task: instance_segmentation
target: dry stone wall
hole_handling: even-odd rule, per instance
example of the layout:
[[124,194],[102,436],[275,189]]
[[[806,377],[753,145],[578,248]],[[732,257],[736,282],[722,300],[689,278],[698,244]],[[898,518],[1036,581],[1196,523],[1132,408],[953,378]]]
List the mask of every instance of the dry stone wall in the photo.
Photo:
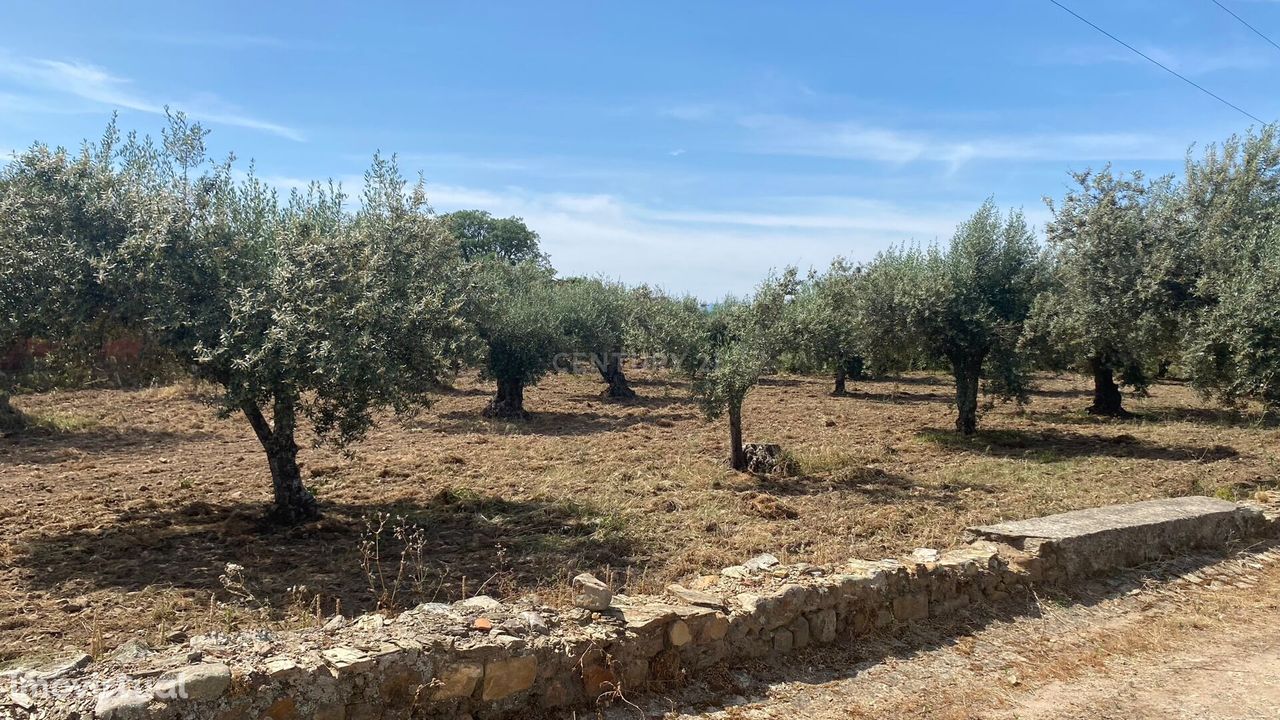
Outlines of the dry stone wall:
[[971,605],[998,603],[1040,584],[1060,583],[1194,547],[1221,547],[1243,538],[1276,535],[1275,511],[1198,497],[1130,505],[972,529],[965,545],[946,551],[920,549],[902,560],[851,560],[834,568],[782,563],[769,554],[668,589],[664,597],[615,595],[585,578],[574,584],[585,607],[562,610],[479,597],[452,604],[426,604],[392,618],[371,614],[349,621],[337,617],[323,628],[276,634],[262,632],[194,637],[180,652],[123,654],[90,664],[84,656],[7,676],[19,700],[7,706],[13,717],[32,718],[355,720],[414,718],[510,718],[563,708],[585,708],[682,682],[690,675],[719,664],[787,653],[814,644],[846,642],[868,633],[954,612]]

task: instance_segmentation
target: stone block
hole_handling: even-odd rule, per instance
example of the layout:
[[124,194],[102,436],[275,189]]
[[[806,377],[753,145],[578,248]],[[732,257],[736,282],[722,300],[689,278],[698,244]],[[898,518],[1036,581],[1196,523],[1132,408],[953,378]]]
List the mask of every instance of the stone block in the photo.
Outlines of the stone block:
[[190,666],[162,676],[153,687],[153,694],[156,699],[166,701],[181,699],[196,701],[208,701],[218,698],[230,686],[232,677],[231,670],[227,665],[219,663],[208,663]]
[[478,663],[468,662],[445,668],[438,678],[440,685],[435,689],[434,697],[439,700],[443,700],[470,697],[484,674],[484,667]]
[[837,613],[832,609],[825,609],[808,615],[808,621],[811,637],[814,642],[821,644],[828,644],[835,640],[837,633]]
[[795,618],[792,622],[788,624],[787,629],[791,632],[793,648],[800,649],[808,646],[810,642],[810,630],[808,622],[805,616],[802,615]]
[[372,668],[375,664],[375,659],[363,651],[348,647],[338,647],[321,651],[322,657],[328,665],[334,669],[340,678],[344,676],[361,672]]
[[482,698],[486,701],[495,701],[530,688],[537,676],[538,663],[536,657],[530,655],[489,661],[484,672]]
[[669,626],[668,633],[668,640],[672,647],[682,647],[688,644],[692,639],[692,635],[688,624],[682,620],[677,620]]
[[1162,499],[1076,511],[1026,520],[969,528],[966,533],[968,538],[1005,544],[1048,560],[1051,554],[1063,572],[1061,578],[1098,573],[1142,563],[1189,548],[1220,547],[1235,539],[1253,534],[1262,526],[1263,518],[1259,511],[1215,498],[1193,496]]
[[775,652],[782,653],[788,653],[794,648],[794,637],[790,630],[786,629],[777,629],[773,635],[773,648]]
[[148,705],[153,696],[124,688],[118,688],[101,693],[97,698],[94,713],[94,717],[99,720],[140,720],[148,716]]
[[893,601],[893,616],[901,622],[926,619],[928,615],[929,602],[927,593],[921,591],[897,596]]
[[700,643],[708,643],[720,640],[727,636],[730,626],[729,618],[722,614],[718,613],[708,619],[703,624],[700,630],[698,639]]

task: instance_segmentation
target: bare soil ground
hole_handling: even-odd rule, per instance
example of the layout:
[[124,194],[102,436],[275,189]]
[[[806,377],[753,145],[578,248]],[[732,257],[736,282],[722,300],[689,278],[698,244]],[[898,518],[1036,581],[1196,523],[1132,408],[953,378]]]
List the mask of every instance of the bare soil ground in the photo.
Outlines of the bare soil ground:
[[[1089,383],[1077,377],[1047,378],[1028,407],[999,406],[985,415],[979,436],[965,441],[952,433],[951,387],[943,376],[920,375],[854,384],[849,397],[830,397],[827,379],[777,375],[752,392],[744,409],[747,440],[780,443],[795,455],[802,473],[786,479],[729,472],[724,422],[704,423],[680,380],[636,372],[637,402],[602,403],[598,376],[554,375],[526,394],[533,420],[514,424],[479,418],[491,389],[468,377],[416,419],[388,419],[348,456],[325,448],[303,448],[304,474],[324,505],[326,518],[300,528],[274,529],[260,520],[270,494],[265,457],[242,417],[218,418],[197,387],[182,384],[144,391],[80,391],[18,396],[13,403],[55,430],[0,441],[0,661],[70,647],[102,652],[137,637],[156,645],[170,636],[216,628],[313,622],[316,616],[472,596],[536,592],[553,601],[564,596],[568,577],[588,569],[631,592],[654,591],[673,579],[720,569],[767,550],[792,563],[895,556],[920,546],[948,547],[965,525],[1154,497],[1193,494],[1240,496],[1275,486],[1280,470],[1280,431],[1259,427],[1257,413],[1214,409],[1178,383],[1159,384],[1148,398],[1127,401],[1139,419],[1113,422],[1085,415]],[[405,517],[376,534],[366,525],[379,512]],[[405,538],[421,528],[420,552],[402,553]],[[223,582],[227,562],[245,569]],[[383,570],[365,568],[376,551]]]
[[[727,674],[716,683],[691,685],[679,695],[647,702],[644,713],[631,708],[611,713],[611,718],[662,717],[672,720],[713,720],[923,718],[942,720],[1168,720],[1260,720],[1280,717],[1280,552],[1273,546],[1224,558],[1182,559],[1097,583],[1068,597],[1048,598],[995,613],[914,627],[908,637],[875,639],[855,646],[819,648],[774,667],[745,668]],[[685,709],[663,712],[662,705]]]

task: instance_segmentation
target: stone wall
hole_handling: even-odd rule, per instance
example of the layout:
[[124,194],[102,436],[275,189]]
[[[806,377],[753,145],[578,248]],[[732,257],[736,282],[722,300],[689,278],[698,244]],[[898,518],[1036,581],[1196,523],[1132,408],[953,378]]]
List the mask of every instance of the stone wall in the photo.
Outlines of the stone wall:
[[606,589],[583,585],[581,607],[565,610],[479,597],[452,604],[426,604],[392,618],[369,614],[350,621],[338,617],[322,628],[275,634],[264,632],[195,637],[180,650],[159,654],[124,654],[87,665],[84,656],[8,676],[11,684],[20,683],[15,718],[273,719],[362,720],[404,718],[508,718],[561,708],[586,708],[683,682],[690,675],[721,663],[786,653],[813,644],[847,642],[866,633],[952,613],[971,605],[996,603],[1038,585],[1065,582],[1194,547],[1222,547],[1241,538],[1275,535],[1276,512],[1204,498],[1184,498],[1121,506],[972,529],[967,544],[944,552],[922,548],[899,560],[853,560],[835,567],[784,565],[769,554],[668,589],[664,596],[610,596]]

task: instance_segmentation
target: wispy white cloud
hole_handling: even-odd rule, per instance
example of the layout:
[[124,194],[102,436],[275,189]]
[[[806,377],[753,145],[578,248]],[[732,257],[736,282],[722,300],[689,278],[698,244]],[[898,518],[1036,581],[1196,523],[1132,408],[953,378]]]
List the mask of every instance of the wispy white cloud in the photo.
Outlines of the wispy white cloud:
[[1081,160],[1178,159],[1184,156],[1187,145],[1184,141],[1142,133],[1070,133],[994,136],[959,139],[944,138],[930,133],[898,130],[854,122],[824,122],[786,116],[757,115],[740,118],[739,124],[749,131],[748,148],[754,152],[870,161],[897,164],[920,162],[943,163],[952,170],[972,160]]
[[[1201,76],[1224,71],[1252,71],[1263,70],[1276,66],[1276,57],[1271,51],[1240,46],[1203,50],[1195,48],[1180,48],[1176,50],[1151,45],[1137,46],[1140,51],[1177,72],[1190,76]],[[1044,63],[1088,66],[1113,63],[1149,66],[1155,72],[1160,72],[1139,55],[1118,46],[1079,46],[1044,55]]]
[[82,62],[33,58],[16,58],[0,53],[0,76],[39,94],[33,96],[8,93],[0,97],[0,103],[7,98],[9,103],[25,102],[27,111],[34,111],[59,99],[72,98],[97,105],[152,114],[162,114],[166,105],[185,112],[194,119],[209,123],[227,125],[265,132],[294,141],[304,141],[302,134],[293,128],[247,115],[213,95],[204,95],[185,102],[157,100],[139,92],[130,80],[113,75],[103,68]]
[[[543,193],[520,188],[484,189],[428,184],[426,193],[439,212],[465,208],[483,208],[498,215],[518,215],[539,233],[555,265],[563,275],[601,275],[629,282],[650,282],[676,292],[691,292],[706,300],[749,291],[769,270],[793,263],[803,268],[826,265],[836,254],[867,261],[878,251],[896,243],[943,241],[977,204],[924,204],[909,206],[857,197],[780,197],[756,200],[776,209],[768,213],[739,210],[684,210],[647,206],[614,195]],[[1032,208],[1032,221],[1039,221],[1040,212]]]

